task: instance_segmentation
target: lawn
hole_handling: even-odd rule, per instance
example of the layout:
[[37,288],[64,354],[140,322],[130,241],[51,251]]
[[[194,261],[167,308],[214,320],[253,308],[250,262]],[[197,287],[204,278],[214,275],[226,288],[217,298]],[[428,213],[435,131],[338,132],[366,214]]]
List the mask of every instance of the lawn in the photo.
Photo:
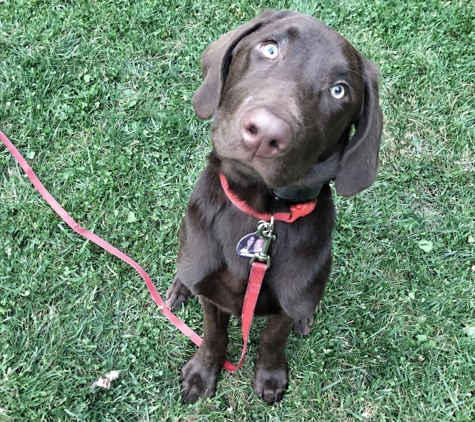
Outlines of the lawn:
[[[282,402],[269,408],[252,391],[254,358],[263,321],[255,321],[246,365],[238,373],[221,373],[216,398],[186,406],[180,401],[179,369],[196,348],[162,317],[139,275],[131,268],[74,233],[45,204],[3,145],[0,151],[0,421],[417,421],[475,421],[475,3],[471,1],[407,0],[232,1],[174,0],[114,1],[0,0],[0,129],[15,143],[48,189],[76,221],[130,255],[153,277],[159,290],[164,293],[174,276],[179,226],[188,197],[209,152],[209,124],[195,118],[190,101],[201,80],[199,58],[206,45],[266,7],[291,8],[318,17],[352,41],[357,48],[381,67],[380,94],[385,121],[379,177],[371,189],[349,200],[336,196],[337,214],[332,275],[309,337],[301,338],[293,334],[289,340],[290,386]],[[196,298],[177,314],[200,332],[202,314]],[[91,391],[91,384],[111,370],[122,371],[109,390]],[[238,326],[233,324],[230,358],[237,358],[241,346]]]

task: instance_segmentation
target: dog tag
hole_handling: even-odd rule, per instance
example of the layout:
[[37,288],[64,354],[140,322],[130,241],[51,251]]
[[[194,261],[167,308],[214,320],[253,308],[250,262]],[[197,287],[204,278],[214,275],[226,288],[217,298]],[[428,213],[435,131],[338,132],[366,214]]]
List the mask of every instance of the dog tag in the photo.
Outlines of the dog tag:
[[262,262],[266,262],[269,269],[270,265],[270,258],[267,252],[272,241],[276,240],[276,236],[273,235],[274,225],[274,218],[272,215],[269,222],[261,220],[257,223],[257,233],[251,233],[243,237],[238,243],[236,249],[239,256],[244,257],[251,258],[250,263],[253,264],[256,260]]
[[257,254],[261,253],[265,242],[258,234],[256,231],[255,233],[251,233],[245,236],[239,241],[237,245],[236,250],[239,256],[249,258],[253,258]]

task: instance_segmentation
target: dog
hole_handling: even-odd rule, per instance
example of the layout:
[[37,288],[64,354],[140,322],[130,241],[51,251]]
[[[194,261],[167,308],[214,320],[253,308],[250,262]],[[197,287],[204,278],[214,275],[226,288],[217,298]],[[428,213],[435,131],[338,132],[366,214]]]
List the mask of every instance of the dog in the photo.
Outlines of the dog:
[[334,224],[334,210],[330,181],[339,194],[348,198],[369,187],[376,179],[383,121],[378,92],[378,67],[359,53],[346,39],[317,19],[292,11],[265,10],[256,18],[224,35],[207,47],[201,59],[204,81],[193,97],[193,107],[198,118],[205,120],[213,118],[211,137],[213,147],[206,166],[193,189],[180,231],[176,276],[167,292],[167,304],[171,309],[178,308],[190,295],[198,295],[204,312],[203,343],[181,370],[183,402],[190,403],[214,395],[218,375],[224,361],[228,342],[227,327],[231,313],[240,317],[250,270],[249,260],[238,255],[236,245],[245,235],[255,232],[258,218],[242,211],[232,203],[223,188],[222,177],[231,193],[256,213],[275,214],[288,211],[292,206],[317,200],[313,211],[291,223],[274,221],[275,241],[271,242],[268,253],[273,261],[265,275],[255,310],[255,316],[268,316],[267,326],[262,332],[257,355],[254,386],[256,392],[268,405],[280,401],[288,384],[287,364],[285,354],[286,341],[292,329],[302,335],[308,335],[316,307],[322,297],[331,266],[331,237]]

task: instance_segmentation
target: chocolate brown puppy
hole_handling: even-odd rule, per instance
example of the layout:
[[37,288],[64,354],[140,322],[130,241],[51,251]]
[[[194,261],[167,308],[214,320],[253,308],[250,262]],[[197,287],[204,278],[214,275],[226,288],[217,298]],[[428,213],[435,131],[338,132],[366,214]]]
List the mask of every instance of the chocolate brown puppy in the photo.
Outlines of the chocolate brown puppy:
[[285,346],[292,327],[300,334],[308,334],[316,306],[322,297],[331,266],[331,237],[334,224],[334,208],[329,183],[333,180],[336,191],[343,196],[351,196],[369,187],[376,179],[382,126],[382,117],[378,94],[378,68],[361,55],[346,39],[317,19],[296,12],[266,10],[253,20],[224,35],[207,47],[202,56],[203,82],[193,97],[194,110],[200,119],[213,119],[211,139],[213,147],[207,165],[194,187],[181,229],[176,277],[167,293],[169,307],[176,308],[190,295],[199,295],[204,312],[204,338],[201,346],[182,369],[183,399],[190,404],[215,393],[217,377],[224,361],[228,342],[227,327],[231,313],[240,317],[250,269],[249,259],[237,255],[236,245],[243,236],[256,231],[258,219],[240,210],[230,202],[220,183],[220,173],[226,177],[231,192],[256,212],[273,214],[288,211],[291,204],[308,202],[317,197],[317,205],[311,213],[291,223],[276,221],[274,231],[276,238],[269,248],[272,264],[266,272],[254,315],[268,317],[267,327],[262,333],[257,356],[254,390],[269,404],[280,401],[288,382]]

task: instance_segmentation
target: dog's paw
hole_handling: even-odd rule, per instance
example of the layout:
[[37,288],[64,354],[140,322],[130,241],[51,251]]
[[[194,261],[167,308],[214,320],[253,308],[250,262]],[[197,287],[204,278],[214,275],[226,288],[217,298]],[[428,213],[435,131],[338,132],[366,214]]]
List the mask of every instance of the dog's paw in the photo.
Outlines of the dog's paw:
[[190,290],[176,277],[175,278],[166,293],[166,305],[169,309],[173,310],[179,308],[192,294]]
[[293,326],[293,330],[298,334],[302,336],[308,335],[310,331],[310,327],[312,326],[314,322],[314,318],[313,313],[305,318],[302,319],[294,322]]
[[288,384],[287,367],[275,369],[263,369],[258,367],[256,371],[254,383],[254,390],[267,404],[271,405],[280,401]]
[[207,398],[212,397],[215,393],[217,379],[221,366],[220,364],[216,365],[216,364],[209,365],[202,359],[198,350],[186,364],[182,368],[180,381],[182,382],[182,397],[184,403],[192,404],[198,401],[199,398]]

